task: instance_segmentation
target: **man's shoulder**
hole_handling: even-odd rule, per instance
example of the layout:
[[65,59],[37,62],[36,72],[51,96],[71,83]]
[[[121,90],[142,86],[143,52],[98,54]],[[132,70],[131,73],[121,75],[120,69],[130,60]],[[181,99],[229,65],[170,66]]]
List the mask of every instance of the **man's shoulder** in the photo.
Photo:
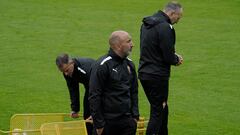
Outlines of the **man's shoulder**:
[[92,68],[92,72],[104,72],[104,74],[107,70],[108,72],[109,66],[109,61],[113,58],[111,56],[105,55],[103,56],[102,56],[96,60],[97,61],[93,64]]
[[170,24],[166,21],[162,21],[156,25],[157,27],[162,28],[170,28],[171,24]]
[[163,22],[163,23],[158,24],[157,29],[159,33],[159,34],[163,35],[161,34],[166,35],[167,33],[167,36],[170,32],[171,34],[174,29],[172,25],[167,22]]
[[91,63],[95,62],[95,60],[91,58],[87,58],[77,57],[76,58],[72,58],[75,60],[81,63]]
[[101,57],[96,61],[96,64],[102,66],[100,65],[104,65],[109,62],[112,58],[112,57],[108,55],[105,55]]

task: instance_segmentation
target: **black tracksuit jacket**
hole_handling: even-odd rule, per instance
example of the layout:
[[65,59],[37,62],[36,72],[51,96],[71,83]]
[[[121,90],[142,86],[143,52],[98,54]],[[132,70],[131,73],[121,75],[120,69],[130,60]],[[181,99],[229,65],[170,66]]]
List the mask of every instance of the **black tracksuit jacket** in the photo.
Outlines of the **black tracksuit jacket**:
[[175,65],[177,64],[179,60],[176,54],[175,53],[175,31],[172,25],[171,24],[169,17],[163,12],[162,11],[158,11],[157,13],[151,16],[146,17],[143,19],[143,23],[141,27],[140,38],[140,62],[138,71],[139,73],[139,78],[144,80],[145,79],[154,79],[151,77],[167,77],[167,79],[170,75],[170,67],[171,65]]
[[92,70],[90,80],[90,91],[89,96],[90,108],[94,123],[97,128],[102,128],[105,124],[105,120],[118,120],[125,117],[132,117],[138,119],[139,115],[138,104],[138,85],[137,76],[135,71],[135,67],[133,63],[130,59],[126,58],[122,58],[115,54],[111,48],[108,54],[104,56],[97,60]]
[[[74,70],[72,76],[73,77],[67,76],[63,74],[65,79],[66,80],[70,95],[71,103],[71,107],[72,111],[77,112],[79,112],[80,108],[79,93],[79,83],[81,83],[84,85],[85,89],[85,96],[88,96],[89,90],[89,83],[91,67],[95,60],[88,58],[73,58],[74,64]],[[84,111],[90,110],[89,109],[89,105],[85,105]],[[87,98],[89,97],[85,97],[83,98]],[[89,103],[84,103],[87,104]],[[87,99],[86,101],[88,101]]]

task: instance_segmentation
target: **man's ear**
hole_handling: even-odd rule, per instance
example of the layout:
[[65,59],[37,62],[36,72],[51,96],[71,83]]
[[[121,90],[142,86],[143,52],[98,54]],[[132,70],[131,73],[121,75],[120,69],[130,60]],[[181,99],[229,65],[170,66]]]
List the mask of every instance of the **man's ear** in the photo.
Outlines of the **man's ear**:
[[121,48],[121,44],[114,44],[116,45],[112,46],[112,49],[115,50],[120,50]]
[[120,43],[117,45],[118,49],[121,49],[122,48],[122,44]]
[[171,10],[170,13],[171,18],[175,13],[175,11]]

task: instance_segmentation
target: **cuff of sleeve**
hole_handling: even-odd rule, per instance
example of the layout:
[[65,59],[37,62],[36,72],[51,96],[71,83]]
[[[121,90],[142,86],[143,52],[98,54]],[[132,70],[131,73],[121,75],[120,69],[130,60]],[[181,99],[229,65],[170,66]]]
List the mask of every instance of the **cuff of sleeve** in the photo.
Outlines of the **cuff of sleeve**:
[[94,125],[97,129],[102,128],[105,126],[105,121],[99,122],[97,122],[93,120],[93,123]]
[[75,114],[79,112],[73,111],[71,111],[71,114]]
[[180,60],[178,56],[176,55],[175,54],[176,60],[176,64],[173,65],[177,66]]
[[139,115],[135,116],[133,116],[134,119],[139,120]]
[[101,124],[99,125],[95,125],[96,129],[98,129],[103,128],[105,124]]

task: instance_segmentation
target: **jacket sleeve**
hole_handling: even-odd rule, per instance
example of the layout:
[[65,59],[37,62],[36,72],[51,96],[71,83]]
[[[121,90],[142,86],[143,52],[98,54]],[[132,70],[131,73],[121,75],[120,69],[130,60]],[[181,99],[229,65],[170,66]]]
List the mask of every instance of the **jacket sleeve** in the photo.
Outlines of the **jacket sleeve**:
[[170,65],[175,65],[177,64],[179,60],[177,55],[175,53],[175,33],[174,28],[167,23],[165,23],[161,25],[159,29],[160,44],[161,45],[160,47],[162,51],[163,55],[163,57],[164,61]]
[[71,103],[71,107],[72,111],[77,112],[81,111],[80,110],[80,106],[79,95],[79,83],[76,81],[72,79],[65,76],[64,75],[65,80],[66,80],[70,96]]
[[132,107],[131,110],[133,118],[139,119],[139,115],[138,100],[138,81],[136,72],[134,64],[132,62],[131,66],[132,64],[132,73],[133,77],[131,85],[131,103]]
[[100,128],[104,127],[105,123],[104,117],[103,116],[103,112],[102,108],[103,108],[102,104],[103,92],[104,85],[107,80],[108,74],[106,64],[103,65],[99,65],[95,64],[97,65],[93,67],[90,78],[89,87],[89,100],[91,115],[92,115],[94,124],[96,128]]

